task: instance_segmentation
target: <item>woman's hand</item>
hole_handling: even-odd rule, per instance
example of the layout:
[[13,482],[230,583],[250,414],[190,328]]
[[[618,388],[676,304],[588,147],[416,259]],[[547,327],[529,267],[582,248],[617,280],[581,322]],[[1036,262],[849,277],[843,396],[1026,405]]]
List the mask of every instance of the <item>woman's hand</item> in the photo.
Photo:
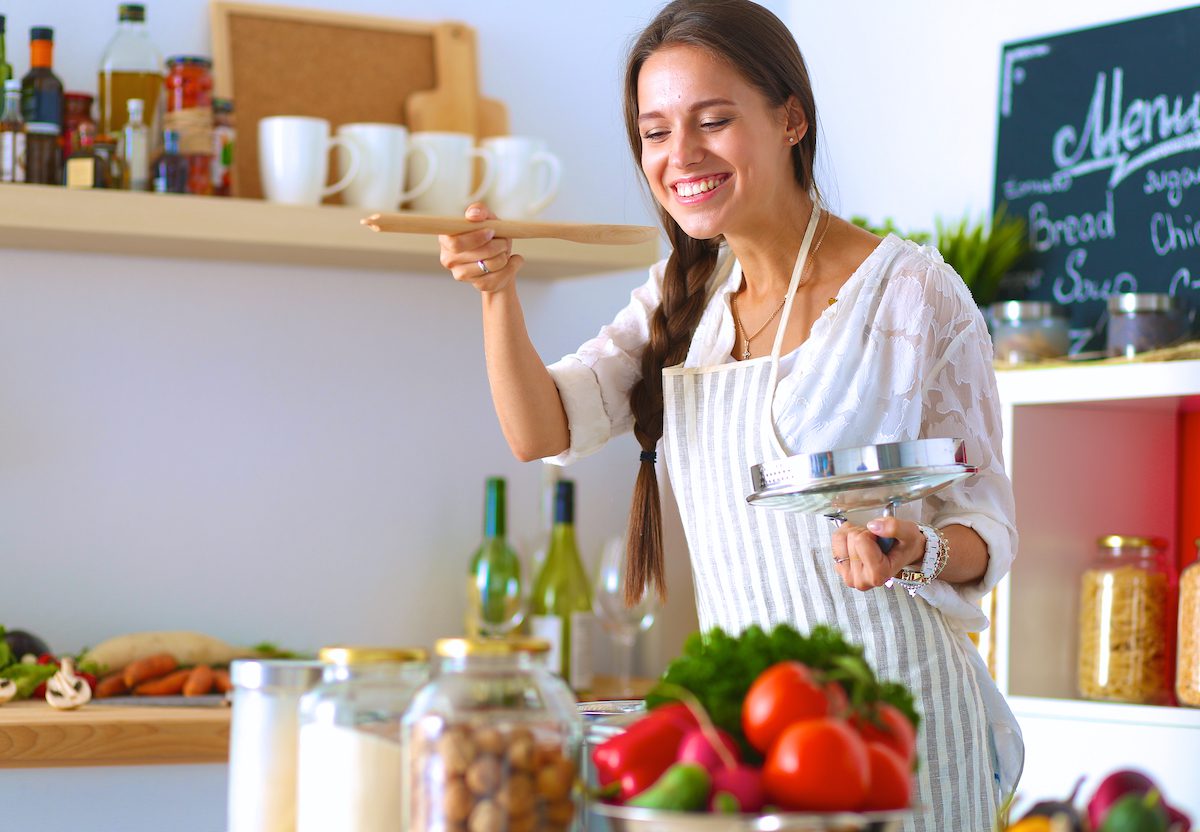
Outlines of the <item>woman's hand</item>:
[[[832,532],[833,566],[847,587],[863,591],[878,587],[898,575],[901,570],[923,562],[927,539],[916,523],[889,517],[883,517],[870,521],[866,527],[846,522]],[[886,555],[879,548],[877,537],[890,537],[897,541]]]
[[[440,263],[450,271],[456,281],[469,283],[485,295],[503,290],[510,285],[524,261],[521,255],[511,255],[511,239],[496,237],[491,229],[484,228],[455,235],[439,235]],[[477,222],[498,218],[482,203],[474,203],[466,209],[465,216],[467,220]]]

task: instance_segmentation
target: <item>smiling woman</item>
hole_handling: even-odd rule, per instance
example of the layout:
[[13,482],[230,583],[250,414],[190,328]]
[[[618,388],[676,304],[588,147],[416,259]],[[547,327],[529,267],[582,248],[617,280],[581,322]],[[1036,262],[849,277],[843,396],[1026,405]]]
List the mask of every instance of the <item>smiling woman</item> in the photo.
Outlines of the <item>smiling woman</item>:
[[[775,14],[748,0],[676,0],[663,8],[634,42],[625,70],[624,109],[630,147],[655,203],[672,249],[613,321],[574,353],[545,368],[526,331],[515,279],[524,262],[507,241],[484,229],[441,238],[443,265],[482,293],[486,358],[495,406],[506,437],[518,458],[567,464],[631,429],[641,449],[629,525],[626,598],[665,589],[656,454],[663,453],[686,533],[701,629],[833,625],[861,644],[881,677],[902,681],[917,694],[922,717],[914,800],[926,808],[905,825],[906,830],[989,831],[1004,793],[1014,790],[1023,758],[1019,729],[966,634],[988,624],[977,603],[1009,570],[1016,545],[1011,486],[1003,470],[999,419],[988,331],[964,284],[937,252],[890,235],[883,240],[829,213],[813,177],[818,121],[808,71],[794,39]],[[979,474],[927,499],[908,515],[837,528],[812,515],[761,512],[747,505],[751,467],[797,453],[936,437],[961,438]],[[466,218],[486,219],[487,206],[475,205]],[[876,535],[897,540],[885,554]]]

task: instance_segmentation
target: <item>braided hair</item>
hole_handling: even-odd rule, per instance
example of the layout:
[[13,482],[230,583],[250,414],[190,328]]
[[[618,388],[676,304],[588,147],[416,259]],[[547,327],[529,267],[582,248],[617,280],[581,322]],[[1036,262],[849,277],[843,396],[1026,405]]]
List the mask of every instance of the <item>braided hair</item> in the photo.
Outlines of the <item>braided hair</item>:
[[[807,191],[815,191],[813,171],[817,145],[816,110],[807,69],[794,37],[776,15],[750,0],[674,0],[666,5],[633,43],[627,59],[624,86],[624,114],[631,151],[640,170],[642,140],[638,125],[638,77],[646,59],[662,48],[681,45],[699,47],[721,59],[766,97],[771,106],[782,106],[794,97],[807,117],[808,130],[791,151],[796,182]],[[641,378],[629,393],[635,436],[643,451],[633,494],[627,544],[628,555],[624,591],[626,603],[636,604],[649,584],[662,599],[666,597],[662,540],[662,516],[654,453],[663,432],[663,368],[683,363],[705,306],[708,282],[715,270],[720,239],[702,240],[688,236],[661,204],[656,208],[672,248],[664,273],[661,304],[651,317],[648,342],[641,359]]]

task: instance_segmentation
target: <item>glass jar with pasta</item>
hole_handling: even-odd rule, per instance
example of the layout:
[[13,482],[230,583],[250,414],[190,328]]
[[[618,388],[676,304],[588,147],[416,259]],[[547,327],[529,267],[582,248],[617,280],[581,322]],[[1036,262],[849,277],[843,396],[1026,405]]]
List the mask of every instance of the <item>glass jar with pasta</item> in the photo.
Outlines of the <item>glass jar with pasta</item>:
[[[1200,707],[1200,559],[1182,571],[1179,583],[1179,614],[1177,648],[1176,695],[1180,704]],[[1200,550],[1200,539],[1195,542]]]
[[1168,687],[1167,619],[1168,581],[1160,561],[1166,542],[1158,538],[1109,535],[1099,539],[1097,556],[1082,576],[1079,616],[1078,683],[1080,694],[1088,699],[1161,705],[1167,701]]

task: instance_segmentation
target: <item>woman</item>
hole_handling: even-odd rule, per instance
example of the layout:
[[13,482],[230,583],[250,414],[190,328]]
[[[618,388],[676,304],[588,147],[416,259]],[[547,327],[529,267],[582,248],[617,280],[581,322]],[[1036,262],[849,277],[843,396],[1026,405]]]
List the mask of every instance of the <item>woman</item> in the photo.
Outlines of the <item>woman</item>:
[[[518,458],[569,462],[631,427],[643,450],[631,514],[629,586],[662,585],[661,537],[655,459],[660,440],[689,543],[701,627],[739,631],[749,625],[833,623],[861,643],[880,675],[909,683],[923,712],[916,800],[928,809],[907,830],[991,830],[1001,792],[1011,791],[1019,775],[1021,746],[1017,726],[966,634],[987,625],[977,602],[1008,571],[1016,545],[1011,489],[1000,460],[1000,427],[988,334],[965,286],[935,251],[890,236],[882,240],[824,211],[812,175],[817,142],[815,106],[805,64],[791,35],[775,15],[747,0],[677,0],[664,8],[633,45],[626,72],[625,113],[631,147],[655,199],[673,249],[615,320],[575,354],[545,368],[528,338],[515,288],[522,257],[510,254],[510,241],[481,230],[441,239],[443,265],[482,292],[487,365],[495,405],[506,437]],[[925,437],[961,437],[979,474],[896,517],[833,529],[820,517],[755,509],[746,505],[750,466],[796,453]],[[898,540],[888,554],[881,553],[875,535]],[[466,216],[482,221],[487,209],[476,204]]]

